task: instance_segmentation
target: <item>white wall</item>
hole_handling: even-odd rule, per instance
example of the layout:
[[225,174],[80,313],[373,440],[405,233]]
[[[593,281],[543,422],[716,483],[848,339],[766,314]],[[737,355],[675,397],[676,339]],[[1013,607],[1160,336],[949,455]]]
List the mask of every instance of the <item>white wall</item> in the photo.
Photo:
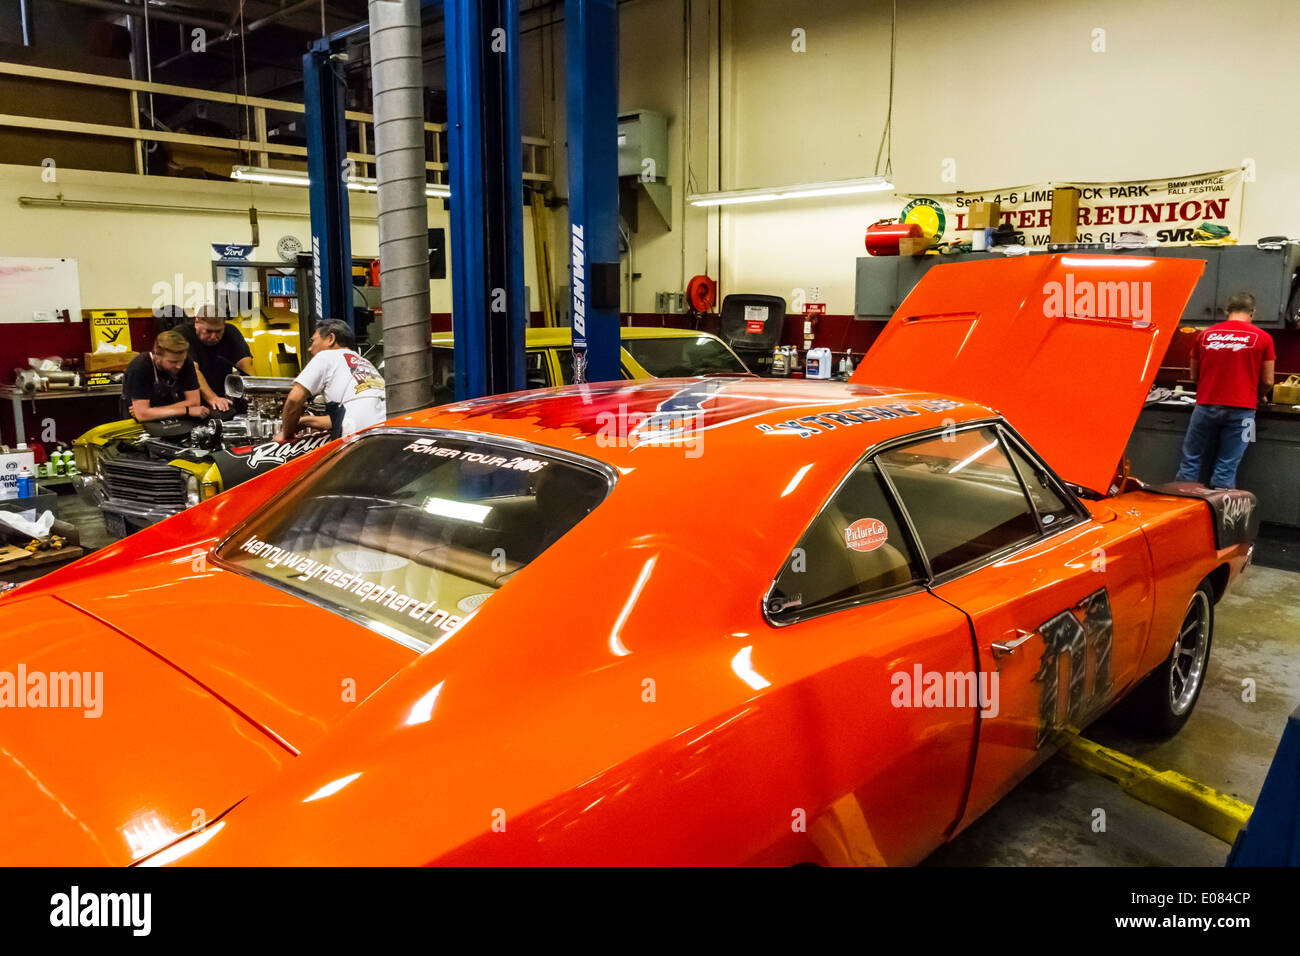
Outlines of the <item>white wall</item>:
[[[1236,167],[1248,156],[1255,160],[1258,179],[1247,185],[1241,236],[1249,242],[1268,234],[1300,234],[1300,130],[1275,68],[1292,60],[1300,26],[1300,3],[1290,0],[1090,0],[1089,4],[1021,0],[909,0],[899,3],[893,130],[893,178],[899,193],[952,192],[1057,180],[1102,181],[1154,178]],[[725,0],[731,95],[723,99],[724,189],[787,184],[872,175],[887,103],[890,4],[884,0]],[[902,203],[848,198],[735,207],[724,215],[724,290],[789,294],[792,288],[822,286],[831,312],[852,312],[854,267],[866,226],[878,218],[897,215]],[[806,29],[807,53],[791,52],[791,30]],[[1093,28],[1105,29],[1106,53],[1092,53]],[[941,179],[943,160],[955,160],[956,183]]]
[[[248,205],[257,205],[261,246],[253,255],[258,261],[280,261],[274,246],[281,236],[292,235],[310,249],[310,218],[307,189],[299,187],[139,176],[59,168],[53,183],[43,181],[41,167],[0,165],[0,256],[77,258],[83,308],[149,308],[153,303],[155,282],[173,283],[178,272],[186,283],[211,281],[211,242],[250,242]],[[352,255],[370,258],[378,254],[377,210],[373,194],[350,193]],[[447,280],[431,280],[431,312],[451,311],[450,242]],[[524,210],[525,282],[534,290],[532,302],[537,307],[530,210]],[[20,196],[54,200],[62,196],[65,201],[126,205],[93,209],[21,205]],[[449,217],[440,199],[429,201],[429,226],[449,229]],[[177,207],[200,207],[203,211],[183,210]]]

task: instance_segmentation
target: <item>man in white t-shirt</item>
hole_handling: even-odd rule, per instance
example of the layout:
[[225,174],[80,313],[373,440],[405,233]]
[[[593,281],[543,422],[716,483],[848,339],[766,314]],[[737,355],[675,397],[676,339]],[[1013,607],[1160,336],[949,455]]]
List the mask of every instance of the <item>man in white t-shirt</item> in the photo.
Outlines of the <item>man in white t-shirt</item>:
[[[350,327],[340,320],[326,319],[316,323],[309,347],[312,358],[297,377],[284,406],[281,431],[276,437],[281,443],[290,441],[300,426],[330,430],[331,438],[338,438],[382,422],[387,418],[384,381],[372,364],[355,351],[355,338]],[[301,413],[315,395],[322,395],[330,416],[305,416]]]

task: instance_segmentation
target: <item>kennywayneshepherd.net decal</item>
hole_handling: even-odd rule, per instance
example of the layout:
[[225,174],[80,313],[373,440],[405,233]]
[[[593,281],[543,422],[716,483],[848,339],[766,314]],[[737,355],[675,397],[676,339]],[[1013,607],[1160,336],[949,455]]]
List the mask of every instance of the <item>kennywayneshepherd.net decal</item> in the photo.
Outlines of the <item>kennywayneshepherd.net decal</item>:
[[391,586],[384,587],[357,574],[322,563],[293,551],[283,549],[252,535],[240,545],[240,550],[262,559],[268,571],[282,566],[298,573],[297,580],[302,582],[319,581],[359,598],[362,604],[371,602],[394,613],[404,613],[417,622],[449,631],[461,623],[462,617],[437,608],[432,600],[422,600],[397,590]]

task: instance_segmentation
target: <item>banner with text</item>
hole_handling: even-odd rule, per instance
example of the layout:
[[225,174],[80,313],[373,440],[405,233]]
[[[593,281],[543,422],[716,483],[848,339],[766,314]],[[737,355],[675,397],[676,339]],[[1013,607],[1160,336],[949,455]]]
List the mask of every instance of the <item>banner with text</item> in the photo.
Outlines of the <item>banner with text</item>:
[[1122,232],[1139,231],[1163,244],[1190,243],[1197,228],[1206,222],[1226,227],[1233,238],[1239,238],[1245,170],[1234,169],[1177,178],[1111,183],[1087,183],[1065,182],[927,196],[911,195],[899,196],[905,203],[900,214],[901,221],[918,223],[924,232],[942,242],[970,238],[968,207],[975,202],[999,202],[1001,222],[1023,233],[1026,246],[1043,247],[1049,243],[1052,197],[1055,186],[1079,188],[1078,242],[1108,242],[1117,240]]

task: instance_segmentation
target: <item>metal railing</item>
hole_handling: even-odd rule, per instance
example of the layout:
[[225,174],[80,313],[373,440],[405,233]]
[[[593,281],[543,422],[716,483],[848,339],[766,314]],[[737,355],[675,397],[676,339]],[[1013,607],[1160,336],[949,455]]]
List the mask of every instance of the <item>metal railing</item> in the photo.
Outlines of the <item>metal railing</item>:
[[[216,91],[5,62],[0,62],[0,75],[123,91],[128,94],[131,119],[130,125],[86,122],[20,114],[0,114],[0,127],[130,140],[134,143],[136,174],[148,174],[143,145],[149,142],[177,144],[245,153],[249,162],[265,168],[275,169],[274,160],[288,158],[305,162],[307,150],[302,146],[278,142],[268,134],[267,113],[305,114],[304,106],[296,102]],[[252,138],[210,136],[150,128],[141,125],[142,98],[150,94],[232,105],[248,112]],[[345,123],[356,129],[357,152],[348,152],[359,176],[371,175],[376,156],[369,151],[373,142],[373,115],[349,110],[345,112]],[[550,182],[553,177],[550,141],[526,135],[523,139],[523,179],[527,182]],[[424,165],[432,175],[430,182],[446,186],[448,179],[448,164],[440,158],[448,154],[445,146],[446,124],[424,123],[426,156],[435,158]]]

